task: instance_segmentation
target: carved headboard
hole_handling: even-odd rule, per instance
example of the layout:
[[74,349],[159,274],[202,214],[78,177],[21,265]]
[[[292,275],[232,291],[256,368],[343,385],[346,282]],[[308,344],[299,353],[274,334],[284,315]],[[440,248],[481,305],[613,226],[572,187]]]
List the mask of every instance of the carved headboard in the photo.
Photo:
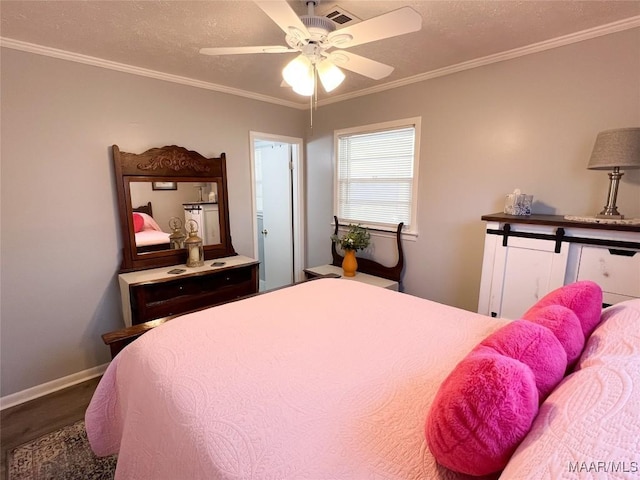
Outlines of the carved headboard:
[[[370,259],[358,257],[358,270],[365,273],[395,281],[400,282],[404,265],[404,257],[401,240],[401,232],[403,224],[402,222],[398,224],[396,232],[396,241],[398,253],[398,261],[394,266],[388,267],[381,264]],[[335,242],[331,241],[332,265],[340,267],[344,257],[338,253]],[[338,218],[334,216],[335,227],[334,234],[338,235]]]
[[144,213],[152,217],[153,217],[152,210],[152,205],[149,201],[146,205],[142,205],[138,207],[132,208],[133,212]]

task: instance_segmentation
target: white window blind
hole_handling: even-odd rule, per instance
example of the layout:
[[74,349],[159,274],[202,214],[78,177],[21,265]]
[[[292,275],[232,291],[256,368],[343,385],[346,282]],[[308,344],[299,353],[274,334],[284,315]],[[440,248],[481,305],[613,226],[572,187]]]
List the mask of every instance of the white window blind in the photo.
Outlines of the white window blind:
[[415,204],[414,198],[416,131],[415,125],[404,126],[368,132],[344,133],[337,132],[336,197],[337,214],[340,221],[346,223],[358,223],[375,226],[387,226],[395,228],[398,223],[403,222],[406,227],[411,227],[415,218],[414,214]]

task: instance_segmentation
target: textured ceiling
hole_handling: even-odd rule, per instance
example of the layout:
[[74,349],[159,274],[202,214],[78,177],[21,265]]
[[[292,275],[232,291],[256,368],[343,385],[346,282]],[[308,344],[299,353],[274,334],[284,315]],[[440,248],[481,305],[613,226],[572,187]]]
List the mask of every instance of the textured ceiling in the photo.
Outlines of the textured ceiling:
[[[67,1],[63,0],[27,1],[0,0],[0,35],[5,46],[17,46],[25,42],[182,77],[306,105],[308,100],[281,86],[281,69],[296,53],[205,56],[197,53],[201,47],[285,45],[283,31],[250,0],[175,1]],[[322,13],[336,5],[363,20],[409,5],[422,15],[422,31],[349,48],[352,52],[396,67],[389,77],[376,81],[348,71],[345,82],[329,96],[320,91],[318,99],[341,98],[456,65],[621,21],[626,25],[640,26],[640,1],[599,0],[595,1],[516,1],[453,1],[441,0],[403,1],[328,0],[321,3],[315,13]],[[308,12],[304,1],[290,0],[290,5],[301,15]]]

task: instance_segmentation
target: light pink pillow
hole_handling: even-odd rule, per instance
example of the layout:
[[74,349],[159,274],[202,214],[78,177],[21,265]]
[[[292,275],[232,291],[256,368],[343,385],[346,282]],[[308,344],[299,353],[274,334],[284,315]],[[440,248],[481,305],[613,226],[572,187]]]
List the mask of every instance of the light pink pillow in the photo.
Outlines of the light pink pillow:
[[442,465],[457,472],[479,476],[496,472],[504,468],[513,452],[529,430],[538,410],[538,392],[533,373],[529,367],[520,361],[499,354],[487,347],[478,347],[460,362],[442,384],[432,404],[425,426],[425,434],[430,449],[436,460]]
[[602,291],[600,286],[592,281],[578,281],[559,288],[549,293],[542,298],[523,315],[524,318],[535,314],[535,310],[550,305],[562,305],[574,311],[579,319],[585,339],[588,338],[599,323],[602,309]]
[[143,230],[144,226],[144,219],[141,215],[137,213],[133,213],[133,218],[134,232],[137,233]]
[[576,314],[570,309],[561,305],[550,305],[530,310],[525,314],[524,319],[546,327],[551,330],[562,345],[566,353],[568,366],[571,367],[578,359],[585,345],[585,339],[580,322]]
[[491,348],[500,354],[510,357],[527,365],[533,371],[541,403],[563,378],[567,368],[567,358],[566,353],[562,345],[551,330],[541,325],[523,320],[516,320],[504,326],[490,335],[482,341],[479,345]]

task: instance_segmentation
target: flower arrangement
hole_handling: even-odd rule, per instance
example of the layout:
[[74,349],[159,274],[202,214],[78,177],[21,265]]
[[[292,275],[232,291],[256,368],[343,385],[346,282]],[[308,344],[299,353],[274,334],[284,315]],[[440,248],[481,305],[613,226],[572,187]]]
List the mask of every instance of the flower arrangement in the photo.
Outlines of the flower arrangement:
[[331,236],[332,241],[340,245],[343,250],[353,250],[355,251],[367,248],[370,243],[370,233],[367,229],[359,225],[350,224],[348,227],[348,231],[342,236],[334,235]]

